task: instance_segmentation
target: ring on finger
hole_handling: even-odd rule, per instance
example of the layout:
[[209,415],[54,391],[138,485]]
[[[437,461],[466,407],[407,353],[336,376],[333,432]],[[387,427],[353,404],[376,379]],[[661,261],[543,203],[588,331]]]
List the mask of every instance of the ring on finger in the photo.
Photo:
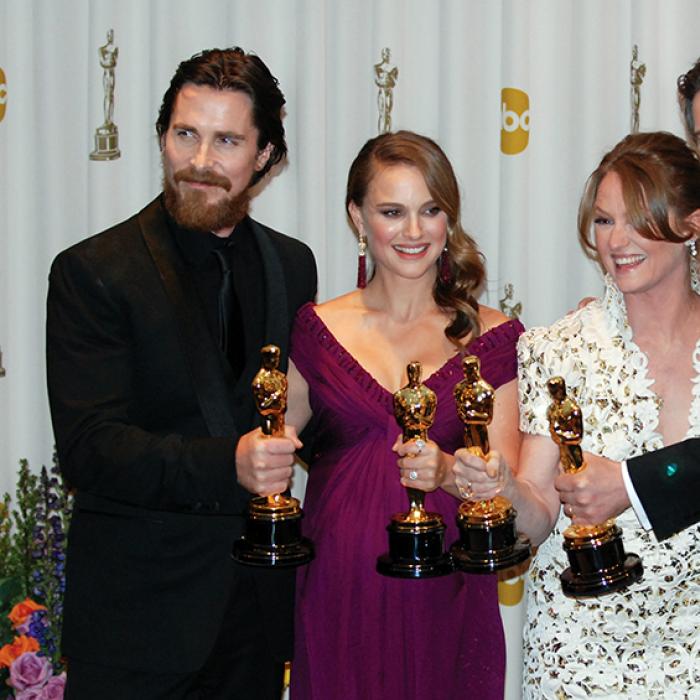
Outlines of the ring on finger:
[[417,454],[421,454],[426,444],[424,440],[419,438],[420,439],[415,440],[415,445],[417,452]]
[[418,477],[417,471],[415,470],[410,470],[408,474],[408,479],[412,481],[415,481]]
[[467,481],[466,487],[460,487],[458,488],[460,496],[464,500],[471,500],[473,496],[473,491],[471,481]]

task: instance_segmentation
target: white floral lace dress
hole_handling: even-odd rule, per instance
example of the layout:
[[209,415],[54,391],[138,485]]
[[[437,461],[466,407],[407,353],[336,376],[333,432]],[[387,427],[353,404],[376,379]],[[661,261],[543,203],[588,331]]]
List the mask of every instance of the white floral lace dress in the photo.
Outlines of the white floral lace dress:
[[[562,544],[562,532],[571,521],[561,513],[553,532],[540,547],[530,567],[527,596],[527,621],[524,634],[524,671],[523,694],[525,698],[688,699],[700,699],[700,525],[689,528],[660,543],[641,527],[631,507],[617,518],[627,551],[639,554],[644,565],[644,579],[622,592],[579,601],[563,596],[558,575],[569,565]],[[545,382],[552,376],[561,375],[583,411],[586,426],[582,449],[619,461],[663,446],[658,427],[659,402],[647,373],[647,358],[632,339],[621,292],[607,279],[605,296],[547,328],[533,328],[521,337],[519,344],[519,394],[523,432],[549,436],[546,411],[550,401]],[[700,333],[693,355],[694,375],[687,437],[700,436]]]

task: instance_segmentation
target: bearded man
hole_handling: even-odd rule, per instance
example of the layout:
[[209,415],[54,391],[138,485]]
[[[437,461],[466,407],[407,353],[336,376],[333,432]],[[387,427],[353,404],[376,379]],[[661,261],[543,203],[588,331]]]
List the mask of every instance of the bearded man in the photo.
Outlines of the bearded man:
[[48,299],[47,338],[48,387],[57,449],[64,476],[76,495],[68,549],[63,646],[68,662],[67,699],[280,698],[284,661],[290,657],[293,573],[246,568],[231,560],[232,545],[241,535],[249,496],[287,490],[298,440],[290,427],[286,437],[262,439],[250,386],[259,367],[261,346],[271,343],[280,346],[285,369],[290,324],[297,309],[316,295],[316,267],[308,247],[256,222],[247,215],[251,187],[287,154],[281,115],[284,99],[276,80],[259,57],[234,49],[205,51],[180,64],[164,96],[157,123],[163,166],[163,193],[133,217],[60,253],[52,265]]

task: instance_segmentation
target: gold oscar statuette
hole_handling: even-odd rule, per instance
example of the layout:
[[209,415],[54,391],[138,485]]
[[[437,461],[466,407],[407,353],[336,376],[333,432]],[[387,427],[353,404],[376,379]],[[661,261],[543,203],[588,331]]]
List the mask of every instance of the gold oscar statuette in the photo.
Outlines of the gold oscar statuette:
[[[569,597],[595,597],[624,589],[641,578],[643,571],[641,560],[635,553],[625,554],[621,530],[612,519],[602,523],[593,525],[571,524],[564,532],[564,547],[571,565],[560,576],[563,592]],[[581,444],[583,437],[583,417],[580,407],[567,393],[565,381],[561,376],[550,378],[547,385],[552,401],[547,412],[551,437],[559,447],[561,465],[566,473],[576,473],[586,468]]]
[[113,122],[114,106],[115,82],[116,78],[115,73],[119,51],[118,47],[114,43],[114,29],[108,29],[105,44],[99,47],[98,52],[103,73],[103,105],[104,121],[102,125],[97,128],[94,135],[95,143],[95,148],[90,154],[89,159],[98,161],[119,159],[120,155],[117,125]]
[[[301,535],[302,512],[298,499],[282,494],[251,498],[243,537],[234,543],[233,556],[240,563],[262,567],[293,567],[308,563],[314,556],[312,543]],[[274,437],[284,436],[284,417],[287,407],[287,377],[279,368],[280,350],[276,345],[265,345],[261,351],[263,365],[253,379],[252,388],[258,412],[261,418],[261,430],[265,436]]]
[[[472,499],[471,492],[460,492],[464,500],[458,509],[457,522],[461,537],[450,549],[456,568],[472,573],[489,573],[508,568],[527,560],[530,555],[529,541],[521,535],[516,535],[515,522],[517,514],[509,500],[499,495],[492,499],[479,501]],[[493,416],[494,388],[482,378],[480,372],[480,360],[476,355],[464,356],[462,363],[464,378],[453,389],[458,414],[464,425],[464,444],[467,449],[478,456],[486,459],[490,451],[488,428]]]
[[[395,514],[387,528],[389,535],[389,552],[379,557],[377,561],[377,571],[383,575],[401,578],[427,578],[445,575],[454,572],[451,557],[444,550],[444,534],[446,529],[442,516],[436,513],[426,512],[424,503],[426,493],[414,488],[407,488],[409,503],[409,511]],[[408,384],[393,395],[394,414],[401,429],[403,443],[412,440],[427,442],[428,430],[434,422],[437,405],[437,398],[434,392],[421,382],[421,363],[413,361],[407,365]]]

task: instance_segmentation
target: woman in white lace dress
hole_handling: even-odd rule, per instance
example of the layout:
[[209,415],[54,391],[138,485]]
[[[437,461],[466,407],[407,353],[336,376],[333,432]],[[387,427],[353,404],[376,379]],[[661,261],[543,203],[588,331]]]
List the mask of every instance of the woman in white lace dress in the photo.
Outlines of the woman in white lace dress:
[[501,458],[492,453],[488,463],[460,452],[455,468],[457,484],[472,489],[478,498],[492,497],[500,487],[518,510],[518,528],[540,546],[529,571],[525,640],[524,698],[545,698],[700,698],[700,525],[693,526],[660,543],[640,525],[632,509],[626,509],[616,521],[622,528],[626,551],[640,554],[644,567],[643,579],[628,589],[597,598],[574,600],[563,595],[558,575],[569,565],[562,547],[562,533],[576,513],[562,513],[555,481],[560,472],[558,448],[550,438],[546,412],[551,400],[545,384],[551,376],[561,375],[584,413],[583,451],[618,461],[700,434],[700,290],[697,275],[697,241],[700,230],[700,162],[681,140],[667,133],[629,135],[606,156],[588,181],[579,212],[580,238],[585,251],[599,262],[605,274],[605,295],[547,328],[534,328],[522,336],[519,344],[521,427],[525,434],[517,478],[506,469],[505,483],[490,477]]

